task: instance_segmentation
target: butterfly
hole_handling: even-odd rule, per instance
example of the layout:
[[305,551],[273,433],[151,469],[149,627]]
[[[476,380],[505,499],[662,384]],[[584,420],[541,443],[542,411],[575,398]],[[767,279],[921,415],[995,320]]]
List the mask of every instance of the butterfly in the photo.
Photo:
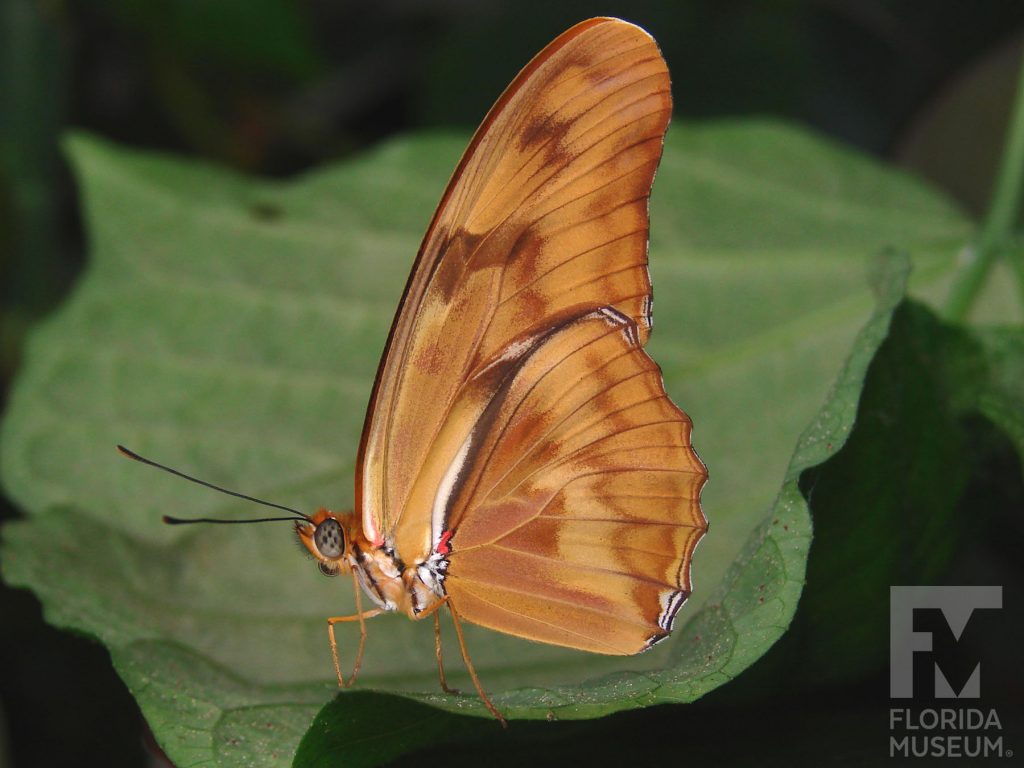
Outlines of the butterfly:
[[[329,643],[339,684],[348,687],[359,672],[370,617],[395,611],[414,619],[433,618],[440,683],[448,691],[442,659],[439,612],[449,612],[472,683],[490,712],[504,724],[474,669],[463,635],[462,621],[530,640],[602,654],[633,655],[666,638],[689,592],[692,552],[708,528],[699,497],[708,472],[690,444],[691,420],[666,395],[660,369],[644,351],[652,325],[652,290],[647,266],[648,200],[672,109],[668,69],[653,39],[637,26],[613,18],[593,18],[568,29],[533,58],[501,95],[470,142],[429,225],[396,314],[373,388],[357,456],[354,511],[289,512],[299,539],[326,575],[349,574],[356,597],[356,614],[328,618]],[[343,677],[334,626],[358,621],[361,634],[351,675]],[[249,522],[199,519],[164,518],[168,522]],[[129,457],[165,468],[121,447]]]

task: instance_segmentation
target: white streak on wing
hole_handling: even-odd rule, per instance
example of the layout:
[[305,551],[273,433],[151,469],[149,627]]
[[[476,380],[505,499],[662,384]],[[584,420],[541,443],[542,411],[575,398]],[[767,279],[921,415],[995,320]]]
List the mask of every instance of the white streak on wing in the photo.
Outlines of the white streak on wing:
[[532,339],[527,338],[512,342],[508,345],[506,349],[501,355],[496,362],[519,358],[530,348]]
[[608,307],[603,307],[598,310],[605,322],[612,326],[621,328],[623,338],[629,346],[640,347],[639,338],[637,334],[635,326],[631,323],[627,322],[625,317],[620,313]]
[[365,504],[365,500],[372,498],[370,490],[372,486],[370,478],[372,474],[368,471],[364,471],[364,477],[363,490],[364,508],[362,511],[362,520],[363,532],[367,539],[375,546],[380,546],[384,543],[383,538],[376,525],[376,521],[368,504]]
[[530,351],[536,340],[535,338],[531,337],[512,342],[506,347],[502,353],[473,375],[475,380],[484,377],[493,369],[498,366],[511,360],[517,360]]
[[455,485],[459,476],[462,471],[473,442],[473,432],[471,431],[464,441],[458,452],[452,461],[439,484],[432,507],[431,524],[431,550],[435,552],[444,531],[448,508]]
[[658,619],[659,626],[667,632],[671,632],[673,628],[675,618],[678,612],[688,597],[688,593],[681,590],[676,590],[662,595],[662,600],[663,610]]

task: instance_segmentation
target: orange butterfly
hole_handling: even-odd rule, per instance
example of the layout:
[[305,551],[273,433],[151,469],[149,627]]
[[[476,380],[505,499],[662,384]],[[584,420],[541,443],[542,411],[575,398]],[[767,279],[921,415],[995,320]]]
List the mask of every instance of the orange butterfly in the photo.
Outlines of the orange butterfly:
[[[690,444],[691,420],[667,398],[659,368],[642,349],[650,335],[652,295],[647,265],[648,200],[671,112],[669,73],[654,40],[642,29],[617,19],[595,18],[572,27],[540,52],[518,75],[488,114],[458,165],[425,236],[392,327],[373,390],[357,458],[355,512],[295,513],[297,535],[326,574],[351,573],[358,613],[327,620],[338,683],[346,687],[358,673],[366,636],[365,619],[396,610],[416,620],[433,615],[440,679],[446,691],[437,610],[447,606],[475,689],[494,716],[505,722],[480,685],[462,637],[461,620],[536,641],[605,654],[634,655],[666,637],[690,590],[691,554],[708,527],[698,499],[708,473]],[[334,624],[359,621],[361,633],[352,674],[347,682],[340,671]],[[362,610],[362,590],[376,607]]]

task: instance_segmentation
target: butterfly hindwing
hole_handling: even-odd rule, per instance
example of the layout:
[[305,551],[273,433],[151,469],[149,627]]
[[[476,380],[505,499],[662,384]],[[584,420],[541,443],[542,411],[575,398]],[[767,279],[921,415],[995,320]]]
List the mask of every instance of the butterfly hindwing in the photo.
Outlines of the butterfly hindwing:
[[690,445],[690,420],[667,398],[658,368],[641,349],[633,320],[606,308],[564,322],[526,348],[500,382],[468,433],[457,482],[449,486],[443,529],[452,531],[446,589],[461,614],[472,622],[536,640],[604,653],[633,654],[667,634],[677,609],[690,593],[689,565],[695,545],[707,527],[698,499],[706,474]]

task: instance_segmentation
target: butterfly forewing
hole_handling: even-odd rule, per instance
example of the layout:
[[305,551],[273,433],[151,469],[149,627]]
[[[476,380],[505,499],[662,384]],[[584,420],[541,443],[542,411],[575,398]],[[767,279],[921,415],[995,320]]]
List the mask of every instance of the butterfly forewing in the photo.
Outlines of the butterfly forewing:
[[376,542],[404,516],[430,513],[410,508],[409,493],[461,384],[517,337],[566,308],[613,305],[636,320],[645,335],[650,288],[646,267],[647,199],[671,109],[668,73],[654,43],[642,30],[622,22],[593,19],[566,32],[534,59],[508,88],[477,133],[451,181],[425,239],[398,313],[371,400],[358,468],[357,495],[367,534]]
[[[659,370],[642,349],[650,329],[651,290],[647,269],[647,202],[671,111],[668,72],[653,40],[639,28],[618,20],[594,19],[571,28],[540,53],[514,80],[478,130],[451,180],[424,240],[392,329],[369,408],[357,469],[357,502],[369,540],[392,545],[406,564],[451,546],[447,594],[467,619],[513,634],[608,653],[633,653],[662,634],[687,593],[690,554],[706,525],[697,500],[706,473],[689,444],[689,419],[666,398]],[[563,606],[564,621],[551,621],[552,606]]]

